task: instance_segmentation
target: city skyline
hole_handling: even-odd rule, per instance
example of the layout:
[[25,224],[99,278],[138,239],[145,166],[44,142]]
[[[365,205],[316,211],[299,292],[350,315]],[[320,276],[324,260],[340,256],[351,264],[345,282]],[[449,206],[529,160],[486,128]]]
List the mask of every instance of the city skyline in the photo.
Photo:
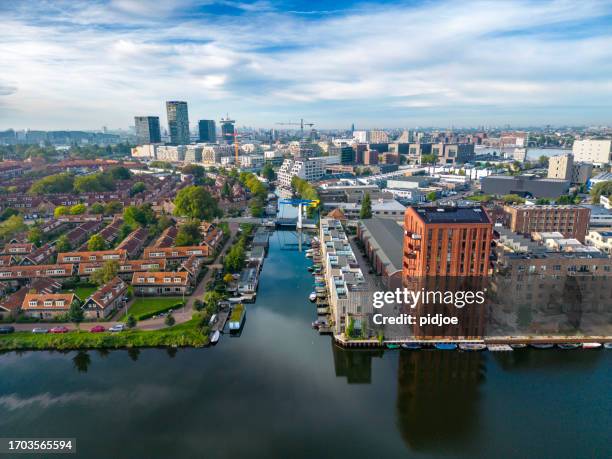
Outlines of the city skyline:
[[129,0],[103,0],[91,2],[45,2],[34,0],[0,7],[3,18],[0,46],[6,64],[0,72],[0,129],[73,129],[126,128],[133,125],[134,116],[159,116],[162,127],[168,126],[163,103],[169,100],[185,100],[189,105],[192,130],[200,119],[218,119],[227,112],[240,126],[275,127],[275,123],[307,119],[320,129],[349,127],[352,122],[359,128],[419,126],[537,125],[554,124],[586,125],[611,123],[612,95],[612,4],[608,2],[584,2],[578,9],[573,2],[413,2],[320,2],[315,7],[303,1],[269,1],[247,2],[176,0],[147,4]]

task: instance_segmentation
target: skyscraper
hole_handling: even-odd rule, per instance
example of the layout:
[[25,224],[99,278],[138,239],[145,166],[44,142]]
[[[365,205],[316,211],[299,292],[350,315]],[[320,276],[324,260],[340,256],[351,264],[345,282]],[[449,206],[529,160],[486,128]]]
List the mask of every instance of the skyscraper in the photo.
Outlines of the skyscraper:
[[205,142],[212,143],[216,142],[216,125],[214,120],[199,120],[198,124],[199,136],[199,142]]
[[161,138],[159,117],[153,116],[135,116],[135,127],[139,144],[161,143]]
[[233,144],[234,142],[235,124],[235,120],[229,119],[229,115],[225,119],[221,118],[221,131],[223,139],[227,144]]
[[168,123],[170,134],[171,143],[175,145],[187,144],[190,142],[189,125],[187,103],[183,101],[167,101],[166,103]]

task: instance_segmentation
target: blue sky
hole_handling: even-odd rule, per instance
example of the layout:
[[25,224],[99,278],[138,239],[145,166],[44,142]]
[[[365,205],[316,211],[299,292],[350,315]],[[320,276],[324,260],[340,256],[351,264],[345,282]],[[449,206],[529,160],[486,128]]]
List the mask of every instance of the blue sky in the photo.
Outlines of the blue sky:
[[155,1],[117,0],[79,1],[37,0],[13,2],[0,0],[0,128],[67,129],[125,128],[133,123],[133,115],[159,115],[165,125],[164,100],[188,100],[191,124],[202,118],[218,118],[227,112],[242,125],[271,128],[275,122],[306,118],[320,128],[348,128],[352,122],[359,128],[387,127],[576,124],[612,124],[612,1],[409,1],[359,2],[347,0],[325,1],[271,1],[159,0]]

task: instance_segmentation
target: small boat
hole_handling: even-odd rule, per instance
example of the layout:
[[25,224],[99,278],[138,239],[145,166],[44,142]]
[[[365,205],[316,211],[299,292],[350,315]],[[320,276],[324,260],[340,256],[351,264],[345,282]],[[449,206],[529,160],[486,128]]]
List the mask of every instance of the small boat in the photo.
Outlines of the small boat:
[[521,343],[518,343],[514,344],[510,344],[511,348],[514,349],[523,349],[527,347],[527,344]]
[[560,349],[567,350],[572,350],[581,347],[581,344],[579,343],[561,343],[557,345]]
[[434,347],[439,350],[453,350],[457,349],[457,344],[453,343],[437,343],[433,345],[435,346]]
[[585,349],[597,349],[603,346],[602,345],[601,343],[594,342],[591,342],[587,343],[583,343],[582,348]]
[[402,343],[401,346],[402,349],[409,350],[418,350],[422,348],[421,344],[417,343]]
[[211,344],[215,344],[219,341],[220,337],[220,332],[217,330],[210,335],[210,340]]
[[316,292],[312,292],[309,296],[309,300],[312,302],[315,302],[317,298],[317,294]]
[[486,349],[486,345],[481,343],[462,343],[458,345],[459,349],[463,351],[482,351]]
[[530,346],[536,349],[550,349],[554,347],[554,344],[550,343],[534,343],[530,344]]
[[320,326],[324,325],[323,323],[318,320],[315,321],[311,323],[313,329],[319,329]]
[[307,269],[309,272],[313,272],[314,268],[312,266],[308,266]]
[[612,349],[612,342],[606,342],[608,343],[604,343],[603,346],[606,349]]
[[395,344],[389,343],[390,344],[386,344],[387,349],[394,350],[400,348],[400,346],[399,344]]

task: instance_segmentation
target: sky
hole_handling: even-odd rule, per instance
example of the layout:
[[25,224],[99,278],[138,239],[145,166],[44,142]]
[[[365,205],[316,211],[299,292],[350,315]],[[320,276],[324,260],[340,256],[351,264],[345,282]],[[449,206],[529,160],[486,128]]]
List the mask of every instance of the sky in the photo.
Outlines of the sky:
[[218,119],[228,113],[241,126],[272,128],[277,123],[304,119],[320,129],[349,128],[353,122],[357,129],[507,125],[612,125],[612,1],[525,0],[521,1],[422,1],[280,0],[235,1],[199,0],[0,0],[0,129],[75,129],[126,128],[134,124],[134,115],[155,115],[166,127],[165,100],[187,100],[192,129],[199,119]]

